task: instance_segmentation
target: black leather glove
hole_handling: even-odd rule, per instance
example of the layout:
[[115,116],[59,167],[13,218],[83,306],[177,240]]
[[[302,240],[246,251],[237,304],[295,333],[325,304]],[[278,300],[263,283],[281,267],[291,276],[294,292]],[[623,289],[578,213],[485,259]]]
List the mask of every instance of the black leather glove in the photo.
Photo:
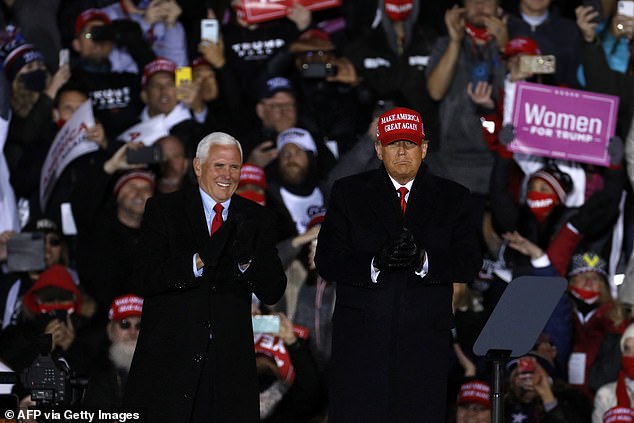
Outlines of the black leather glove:
[[238,264],[245,264],[250,262],[255,255],[255,243],[257,228],[254,219],[246,220],[238,219],[238,223],[236,225],[236,230],[235,241],[232,248],[235,259]]
[[377,254],[374,259],[374,266],[378,269],[382,271],[412,270],[416,271],[420,269],[425,253],[424,249],[420,248],[416,243],[412,232],[404,227],[398,238],[387,243]]

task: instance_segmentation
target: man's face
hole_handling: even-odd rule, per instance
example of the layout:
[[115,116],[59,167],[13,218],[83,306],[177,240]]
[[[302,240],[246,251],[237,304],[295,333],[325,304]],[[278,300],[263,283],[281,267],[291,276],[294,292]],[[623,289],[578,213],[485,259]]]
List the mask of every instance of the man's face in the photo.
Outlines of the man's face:
[[497,0],[465,0],[465,17],[468,22],[476,26],[485,27],[485,17],[496,16],[497,10]]
[[59,102],[58,108],[53,110],[53,116],[55,121],[63,120],[64,121],[68,121],[71,117],[74,112],[78,109],[80,105],[84,103],[88,99],[85,95],[77,91],[68,91],[63,93],[60,97]]
[[421,144],[420,146],[410,141],[400,140],[384,146],[379,142],[375,142],[375,149],[378,157],[383,163],[389,175],[398,182],[403,185],[414,179],[426,155],[427,147],[426,143]]
[[151,117],[159,114],[169,114],[178,103],[174,77],[170,72],[159,72],[151,76],[143,90],[141,98],[148,107],[148,112]]
[[223,202],[229,199],[236,190],[238,185],[240,176],[241,160],[240,153],[237,146],[212,144],[209,148],[207,156],[203,163],[199,158],[194,158],[194,169],[198,182],[199,186],[217,202]]
[[278,92],[273,97],[260,101],[256,107],[256,111],[265,128],[271,128],[278,132],[278,133],[295,126],[297,119],[296,105],[294,96],[286,92]]
[[525,13],[532,15],[543,15],[548,9],[552,0],[520,0],[520,10]]
[[465,403],[457,406],[456,419],[456,423],[491,423],[491,410],[478,403]]
[[120,210],[132,215],[143,215],[146,201],[153,195],[153,187],[151,183],[144,179],[136,178],[130,180],[121,187],[117,197],[117,205]]
[[92,29],[98,26],[102,26],[105,24],[100,21],[93,21],[86,24],[82,30],[73,41],[72,44],[73,49],[79,54],[81,58],[96,62],[102,62],[106,60],[114,47],[112,42],[108,41],[104,41],[96,42],[92,40]]
[[279,154],[279,167],[280,175],[285,183],[292,185],[299,185],[304,181],[309,170],[309,159],[308,154],[294,143],[288,143],[283,146]]
[[189,166],[189,162],[185,156],[184,146],[179,140],[172,136],[168,136],[161,140],[160,143],[163,158],[163,162],[161,167],[162,177],[165,178],[181,178],[186,174]]
[[132,342],[136,343],[140,329],[141,317],[135,316],[129,316],[124,319],[109,321],[107,328],[108,337],[112,343],[128,343]]
[[217,81],[214,72],[210,66],[204,65],[193,68],[192,73],[192,82],[200,84],[199,93],[200,99],[206,102],[212,101],[217,98],[219,93]]

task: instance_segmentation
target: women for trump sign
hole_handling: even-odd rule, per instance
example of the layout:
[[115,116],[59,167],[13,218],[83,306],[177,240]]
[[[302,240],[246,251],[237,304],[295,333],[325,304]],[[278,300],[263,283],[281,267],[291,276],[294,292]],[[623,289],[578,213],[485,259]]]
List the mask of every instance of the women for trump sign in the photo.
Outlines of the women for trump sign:
[[517,82],[512,115],[512,122],[515,128],[515,139],[507,146],[510,151],[605,166],[611,164],[607,149],[610,138],[614,135],[618,109],[618,97],[572,89],[522,82]]

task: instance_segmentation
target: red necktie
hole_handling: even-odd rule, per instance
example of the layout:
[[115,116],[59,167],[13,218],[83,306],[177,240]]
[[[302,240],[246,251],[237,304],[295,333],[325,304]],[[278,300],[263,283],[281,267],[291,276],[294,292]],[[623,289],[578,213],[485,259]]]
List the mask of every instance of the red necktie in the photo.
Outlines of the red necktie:
[[213,235],[221,226],[223,222],[222,216],[222,212],[224,208],[222,204],[217,202],[213,209],[215,213],[215,215],[212,221],[211,228],[211,235]]
[[400,187],[397,191],[399,192],[400,196],[400,204],[403,214],[405,214],[407,205],[405,198],[405,197],[409,190],[405,187]]

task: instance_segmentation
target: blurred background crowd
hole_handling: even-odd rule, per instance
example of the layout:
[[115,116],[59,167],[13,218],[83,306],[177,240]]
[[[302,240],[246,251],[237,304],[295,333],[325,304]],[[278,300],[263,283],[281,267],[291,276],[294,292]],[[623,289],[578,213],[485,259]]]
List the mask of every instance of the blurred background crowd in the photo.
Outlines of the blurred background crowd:
[[[277,315],[279,331],[255,331],[262,422],[326,422],[328,365],[336,282],[321,278],[312,258],[334,180],[379,166],[374,149],[377,116],[395,106],[409,107],[421,113],[430,147],[425,162],[432,172],[467,186],[475,198],[472,217],[480,229],[483,264],[477,280],[455,282],[453,367],[447,401],[451,422],[491,422],[491,366],[472,352],[473,344],[509,281],[521,275],[563,276],[570,284],[529,354],[506,365],[504,407],[508,422],[573,422],[634,421],[634,332],[632,308],[634,301],[634,196],[634,69],[633,65],[634,1],[503,0],[343,0],[328,8],[311,10],[301,2],[290,2],[284,17],[253,23],[246,0],[3,0],[0,4],[0,250],[0,367],[17,373],[27,369],[38,355],[37,335],[51,334],[53,353],[88,382],[79,402],[87,407],[119,406],[142,318],[142,299],[131,275],[147,198],[196,185],[191,163],[199,139],[217,130],[236,136],[245,151],[238,194],[271,209],[277,217],[277,247],[289,281],[283,301],[269,309],[253,298],[253,315]],[[508,98],[519,80],[618,96],[619,104],[616,132],[607,145],[608,167],[509,152],[507,145],[516,133],[508,118]],[[66,162],[51,151],[88,99],[93,119],[81,128],[85,152]],[[522,56],[554,55],[556,66],[547,72],[522,67]],[[208,38],[200,24],[214,19],[219,31]],[[13,389],[26,404],[30,393],[18,385]]]

